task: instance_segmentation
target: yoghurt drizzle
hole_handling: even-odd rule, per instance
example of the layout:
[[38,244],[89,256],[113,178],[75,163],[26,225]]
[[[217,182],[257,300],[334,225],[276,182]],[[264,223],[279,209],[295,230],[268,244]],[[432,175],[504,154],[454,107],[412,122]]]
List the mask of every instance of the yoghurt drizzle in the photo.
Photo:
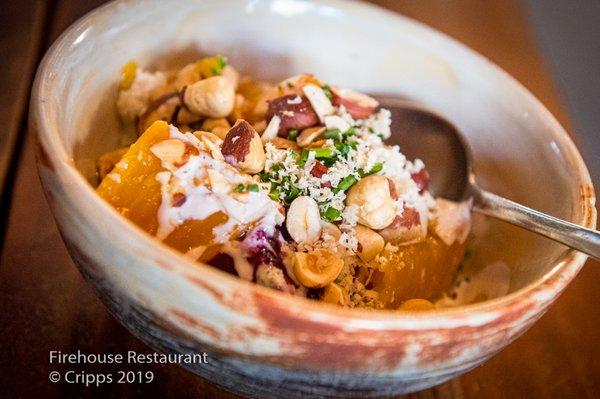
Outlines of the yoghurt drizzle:
[[[220,211],[228,216],[227,222],[213,228],[214,243],[226,243],[236,227],[256,224],[267,233],[273,235],[276,225],[283,223],[284,217],[277,204],[268,197],[268,192],[262,189],[256,192],[232,193],[230,188],[238,184],[246,184],[255,182],[250,176],[242,174],[233,167],[222,160],[214,159],[209,153],[205,152],[202,143],[193,134],[180,132],[176,127],[170,125],[170,137],[181,140],[191,145],[199,151],[198,155],[191,155],[184,165],[178,166],[163,162],[162,166],[167,170],[156,174],[156,179],[160,182],[162,199],[158,212],[158,219],[159,225],[156,236],[162,241],[179,226],[188,220],[203,220]],[[205,183],[208,179],[208,170],[219,172],[230,186],[228,190],[216,190]],[[178,206],[174,205],[172,200],[174,193],[180,193],[186,196],[184,203]]]

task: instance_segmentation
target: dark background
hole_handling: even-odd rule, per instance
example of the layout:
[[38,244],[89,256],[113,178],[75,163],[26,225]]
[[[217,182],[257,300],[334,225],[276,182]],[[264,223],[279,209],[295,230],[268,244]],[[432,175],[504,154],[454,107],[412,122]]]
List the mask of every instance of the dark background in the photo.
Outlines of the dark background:
[[[49,350],[94,353],[124,353],[128,350],[147,351],[144,345],[122,328],[106,311],[74,267],[59,236],[39,185],[32,148],[32,138],[26,127],[28,94],[36,67],[47,47],[76,19],[102,2],[98,0],[5,0],[0,7],[0,346],[0,397],[122,397],[126,396],[235,397],[175,366],[150,366],[157,379],[150,385],[110,385],[100,389],[48,382],[48,373],[55,368],[47,363]],[[570,133],[582,152],[596,184],[600,188],[600,95],[600,0],[380,0],[373,2],[424,22],[460,40],[500,65],[530,89],[550,110]],[[434,388],[409,396],[417,398],[494,398],[599,397],[600,386],[600,309],[597,305],[600,282],[600,263],[589,261],[577,278],[540,321],[519,339],[488,362],[465,375]],[[116,371],[100,368],[96,371]]]

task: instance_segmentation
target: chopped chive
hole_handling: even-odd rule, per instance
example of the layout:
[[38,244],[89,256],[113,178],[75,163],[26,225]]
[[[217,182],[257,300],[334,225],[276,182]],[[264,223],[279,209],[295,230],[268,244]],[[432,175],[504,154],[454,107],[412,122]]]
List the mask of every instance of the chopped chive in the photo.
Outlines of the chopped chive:
[[241,184],[239,184],[234,188],[234,192],[239,193],[244,191],[245,187],[244,185],[240,183]]
[[349,175],[342,179],[342,180],[333,190],[334,193],[337,193],[341,191],[345,191],[349,189],[352,185],[356,183],[357,181],[356,177],[353,175]]
[[338,219],[341,215],[341,211],[337,209],[332,207],[328,207],[324,213],[323,212],[322,218],[327,221],[331,222]]
[[301,155],[297,161],[297,162],[300,166],[304,166],[308,158],[309,152],[309,150],[307,149],[303,149]]
[[247,186],[246,190],[249,192],[257,192],[259,191],[259,187],[258,184],[251,184]]
[[330,129],[325,132],[324,137],[327,139],[340,139],[341,137],[341,132],[339,129],[335,128],[336,129]]
[[328,84],[324,84],[322,87],[322,89],[327,97],[330,101],[333,99],[333,95],[331,89],[331,88]]
[[371,169],[370,171],[366,172],[362,169],[359,169],[359,173],[362,179],[363,176],[364,177],[377,173],[383,169],[383,164],[381,163],[376,163]]
[[330,158],[333,156],[333,152],[331,148],[325,147],[321,147],[323,148],[317,148],[308,150],[315,153],[315,158]]
[[335,145],[336,149],[339,151],[341,156],[345,158],[346,158],[351,148],[351,146],[345,143],[339,143]]
[[297,137],[298,137],[299,133],[297,129],[293,129],[289,131],[288,135],[288,139],[294,141],[296,141]]

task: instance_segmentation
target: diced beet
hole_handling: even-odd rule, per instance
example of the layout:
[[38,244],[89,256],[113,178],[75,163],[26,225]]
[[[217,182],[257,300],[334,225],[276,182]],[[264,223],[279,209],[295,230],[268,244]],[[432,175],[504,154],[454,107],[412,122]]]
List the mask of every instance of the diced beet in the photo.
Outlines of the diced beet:
[[396,227],[403,227],[410,228],[416,226],[420,224],[420,215],[418,211],[413,208],[405,207],[401,215],[396,216],[396,218],[392,224],[393,226],[397,223]]
[[320,178],[325,174],[327,173],[328,169],[325,165],[318,161],[316,161],[313,167],[310,172],[311,175],[315,177]]
[[422,193],[428,189],[429,183],[429,175],[427,171],[423,168],[419,172],[415,173],[412,174],[411,177],[416,184],[419,189],[420,189],[420,193]]
[[206,263],[212,266],[231,274],[236,276],[238,275],[235,266],[233,258],[229,255],[220,253],[214,257]]

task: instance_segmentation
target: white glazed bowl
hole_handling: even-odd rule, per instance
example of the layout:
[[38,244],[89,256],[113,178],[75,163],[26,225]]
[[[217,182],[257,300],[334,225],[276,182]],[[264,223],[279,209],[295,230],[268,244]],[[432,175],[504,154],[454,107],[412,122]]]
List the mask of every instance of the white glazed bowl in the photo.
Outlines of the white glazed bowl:
[[467,137],[475,153],[475,167],[484,186],[523,203],[587,227],[595,226],[594,194],[586,167],[566,133],[540,103],[511,77],[479,55],[443,35],[413,21],[370,6],[341,0],[251,0],[227,1],[131,0],[112,3],[97,9],[72,26],[50,49],[38,72],[32,97],[31,126],[38,134],[38,165],[46,194],[71,256],[113,314],[133,333],[158,350],[173,352],[209,351],[209,365],[185,366],[230,390],[252,396],[293,397],[309,395],[366,397],[415,391],[442,382],[481,363],[523,333],[547,309],[583,265],[586,257],[534,235],[494,222],[475,239],[474,257],[481,264],[500,259],[511,267],[510,293],[479,304],[415,315],[342,309],[291,297],[240,280],[208,266],[193,263],[140,231],[95,195],[91,184],[94,161],[100,153],[118,146],[120,128],[114,105],[117,81],[121,66],[132,57],[143,65],[159,66],[193,59],[198,53],[223,53],[244,72],[275,80],[305,71],[314,72],[325,81],[370,92],[399,94],[414,98],[446,115]]

